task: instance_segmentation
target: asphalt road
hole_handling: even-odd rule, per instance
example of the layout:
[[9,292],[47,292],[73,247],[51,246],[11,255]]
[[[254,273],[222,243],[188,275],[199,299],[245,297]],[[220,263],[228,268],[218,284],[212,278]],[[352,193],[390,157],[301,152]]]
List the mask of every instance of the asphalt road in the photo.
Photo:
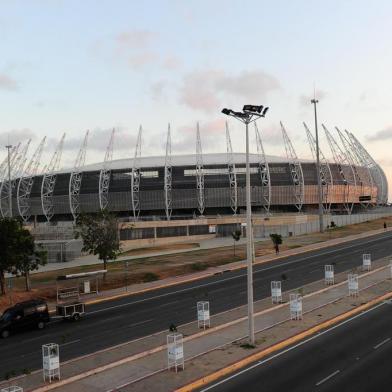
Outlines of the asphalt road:
[[392,391],[392,363],[390,359],[392,354],[392,305],[383,303],[338,325],[333,327],[265,360],[256,363],[248,368],[241,371],[202,389],[203,392],[231,392],[243,390],[250,392],[280,392],[284,391],[297,392],[313,391],[318,392],[349,392]]
[[[200,300],[209,300],[212,315],[246,303],[246,270],[242,269],[205,279],[128,297],[86,307],[88,314],[78,323],[60,321],[52,323],[43,331],[35,330],[12,336],[5,340],[0,340],[0,380],[9,372],[19,373],[26,369],[31,370],[41,368],[41,345],[47,343],[54,342],[60,344],[61,360],[63,361],[157,332],[167,330],[172,321],[177,325],[196,320],[196,302]],[[337,246],[286,258],[254,267],[254,294],[256,300],[270,296],[270,280],[281,280],[281,275],[285,274],[288,278],[282,285],[282,290],[289,290],[323,278],[325,264],[336,263],[335,269],[337,273],[362,264],[362,253],[371,253],[373,260],[392,254],[392,234],[388,232]]]

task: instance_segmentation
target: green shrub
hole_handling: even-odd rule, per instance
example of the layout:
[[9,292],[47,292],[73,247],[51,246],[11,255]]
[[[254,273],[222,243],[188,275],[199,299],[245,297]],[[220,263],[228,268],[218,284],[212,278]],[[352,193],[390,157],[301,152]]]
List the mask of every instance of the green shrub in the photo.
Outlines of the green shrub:
[[191,269],[194,271],[202,271],[207,269],[208,267],[205,263],[195,262],[197,263],[192,263],[191,265]]
[[142,278],[143,282],[150,282],[155,281],[159,279],[159,277],[156,273],[150,272],[148,272],[144,274]]

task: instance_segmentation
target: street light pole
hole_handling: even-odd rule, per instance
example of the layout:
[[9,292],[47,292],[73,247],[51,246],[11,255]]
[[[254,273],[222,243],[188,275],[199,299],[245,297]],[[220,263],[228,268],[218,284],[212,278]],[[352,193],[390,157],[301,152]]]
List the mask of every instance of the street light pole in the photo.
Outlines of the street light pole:
[[311,102],[314,106],[315,128],[316,150],[316,168],[317,174],[318,196],[318,203],[319,225],[319,229],[321,233],[324,231],[323,216],[322,194],[322,190],[320,174],[320,157],[318,129],[317,114],[317,106],[318,100],[315,99],[315,98],[311,100]]
[[7,145],[6,147],[8,151],[8,182],[9,190],[8,188],[9,206],[9,217],[12,218],[12,193],[11,174],[10,155],[10,151],[12,147],[12,145]]
[[231,116],[244,123],[246,127],[246,232],[247,266],[247,282],[248,316],[248,324],[249,344],[254,346],[255,342],[254,322],[253,277],[253,261],[254,257],[253,248],[253,231],[252,224],[251,201],[250,173],[249,154],[249,124],[255,121],[261,117],[265,117],[266,112],[268,111],[268,107],[249,105],[245,105],[242,112],[235,112],[229,109],[223,109],[222,113]]

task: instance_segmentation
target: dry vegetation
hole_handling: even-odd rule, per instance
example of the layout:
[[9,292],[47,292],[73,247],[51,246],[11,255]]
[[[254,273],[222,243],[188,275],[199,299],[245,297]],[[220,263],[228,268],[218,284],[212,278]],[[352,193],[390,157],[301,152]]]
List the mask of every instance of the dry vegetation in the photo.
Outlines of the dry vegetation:
[[[150,257],[143,257],[129,261],[128,273],[126,278],[124,261],[117,261],[109,264],[108,271],[105,281],[101,282],[101,290],[124,287],[126,283],[131,284],[161,279],[171,276],[177,276],[204,270],[210,267],[222,265],[245,259],[245,245],[236,245],[236,256],[234,257],[232,246],[209,249],[199,249],[182,253]],[[27,293],[23,292],[24,283],[22,278],[15,279],[15,284],[12,294],[13,302],[38,296],[51,300],[55,299],[56,287],[55,279],[59,275],[96,270],[102,268],[100,264],[58,270],[51,272],[45,272],[32,275],[32,292]],[[387,222],[388,226],[392,226],[392,217],[349,226],[335,228],[323,234],[317,233],[298,236],[283,239],[281,250],[293,249],[310,244],[382,228],[383,222]],[[256,257],[275,253],[271,241],[260,241],[255,244]],[[154,252],[177,249],[188,249],[199,245],[193,244],[179,244],[148,248],[148,252]],[[8,306],[10,302],[8,295],[7,297],[0,297],[0,310]],[[136,251],[128,251],[126,255],[137,255]]]

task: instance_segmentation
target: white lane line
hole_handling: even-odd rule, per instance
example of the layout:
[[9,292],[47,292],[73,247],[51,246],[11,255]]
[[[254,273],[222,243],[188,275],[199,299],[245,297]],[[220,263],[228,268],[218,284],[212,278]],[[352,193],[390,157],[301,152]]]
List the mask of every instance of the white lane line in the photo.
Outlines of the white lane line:
[[318,386],[329,380],[329,379],[333,377],[339,373],[340,373],[340,370],[337,370],[331,374],[323,379],[316,383],[316,386]]
[[368,313],[377,309],[386,303],[382,302],[374,307],[364,311],[344,321],[311,337],[283,350],[263,360],[256,363],[251,366],[236,373],[213,384],[201,390],[201,392],[205,392],[210,390],[235,378],[259,366],[271,361],[276,358],[281,356],[295,349],[304,345],[309,342],[314,340],[358,318],[363,316]]
[[78,340],[72,340],[74,341],[67,342],[63,344],[58,345],[61,347],[72,344],[77,343],[81,341],[81,339],[76,339]]
[[386,339],[375,346],[374,345],[374,349],[377,349],[383,345],[391,340],[390,336],[389,338]]
[[[202,284],[194,286],[151,297],[132,302],[128,302],[123,304],[115,305],[93,311],[89,311],[88,314],[94,314],[137,304],[181,293],[189,291],[196,289],[205,287],[240,278],[246,276],[246,273],[212,282]],[[289,261],[284,263],[277,262],[277,264],[272,266],[259,269],[255,269],[254,274],[260,273],[269,270],[279,268],[284,266],[301,262],[305,260],[338,252],[342,251],[342,250],[354,248],[365,244],[375,242],[381,239],[386,239],[391,236],[384,236],[382,237],[367,241],[364,241],[359,244],[348,245],[348,246],[337,249],[333,249],[329,251],[323,252],[313,255],[302,257],[299,255],[286,256],[289,257],[300,257],[300,259],[296,260]],[[184,282],[185,285],[188,282]]]
[[139,322],[128,325],[127,327],[133,327],[148,323],[152,321],[154,321],[154,319],[150,319],[146,320]]

